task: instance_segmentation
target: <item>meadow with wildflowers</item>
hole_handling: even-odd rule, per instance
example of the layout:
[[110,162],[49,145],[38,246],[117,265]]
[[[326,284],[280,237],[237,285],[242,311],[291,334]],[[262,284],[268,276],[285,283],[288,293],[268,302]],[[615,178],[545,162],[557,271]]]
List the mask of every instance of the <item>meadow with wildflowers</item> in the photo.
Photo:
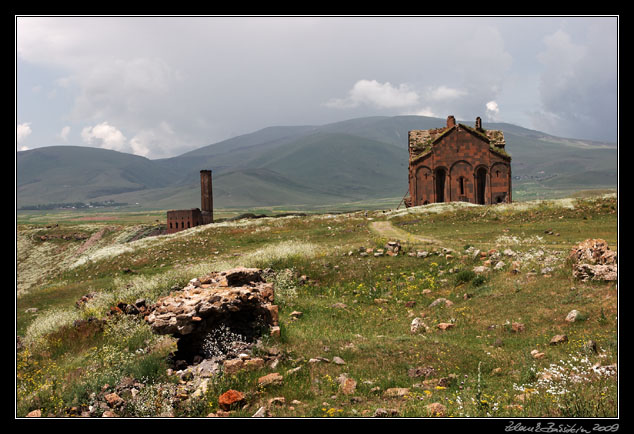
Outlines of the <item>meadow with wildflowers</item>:
[[[588,238],[604,238],[614,251],[618,246],[616,196],[612,195],[551,202],[522,203],[500,206],[435,206],[396,211],[366,211],[232,221],[201,226],[173,234],[136,239],[136,234],[148,232],[162,215],[125,215],[108,220],[57,219],[56,215],[18,217],[16,304],[16,417],[36,412],[48,417],[72,417],[89,411],[99,416],[108,411],[97,398],[129,377],[142,384],[112,412],[124,417],[202,417],[220,411],[218,397],[231,388],[245,394],[243,404],[222,415],[247,418],[263,407],[271,417],[351,418],[377,416],[483,418],[536,417],[616,417],[618,412],[618,294],[616,282],[580,281],[573,278],[567,254],[572,246]],[[266,279],[275,283],[281,336],[262,336],[264,346],[276,349],[277,361],[249,371],[223,372],[209,378],[196,394],[185,394],[169,360],[176,347],[176,338],[154,335],[142,317],[110,314],[112,306],[142,299],[148,304],[184,286],[191,278],[237,266],[266,268]],[[283,375],[283,382],[263,388],[257,378],[275,372]],[[385,254],[387,241],[399,241],[398,255]],[[573,309],[582,313],[574,323],[565,319]],[[566,335],[566,340],[556,345],[550,343],[554,335]],[[92,295],[81,306],[75,302],[87,293]],[[208,352],[215,355],[216,340]]]

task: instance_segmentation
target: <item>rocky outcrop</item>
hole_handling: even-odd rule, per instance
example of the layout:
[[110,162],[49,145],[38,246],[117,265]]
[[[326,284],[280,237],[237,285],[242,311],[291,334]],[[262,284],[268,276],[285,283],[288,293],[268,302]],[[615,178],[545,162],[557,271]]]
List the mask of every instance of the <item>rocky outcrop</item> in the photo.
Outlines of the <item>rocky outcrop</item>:
[[212,273],[203,277],[192,279],[186,287],[165,297],[160,298],[154,305],[150,306],[146,319],[153,331],[159,334],[170,334],[178,338],[179,359],[191,361],[196,357],[206,359],[232,350],[239,351],[244,349],[244,345],[252,342],[268,328],[278,327],[278,309],[274,303],[274,285],[264,280],[262,269],[240,267],[220,272]]
[[606,241],[602,239],[588,239],[573,247],[569,256],[573,263],[572,272],[574,277],[584,281],[593,280],[612,281],[617,280],[617,253],[610,249]]

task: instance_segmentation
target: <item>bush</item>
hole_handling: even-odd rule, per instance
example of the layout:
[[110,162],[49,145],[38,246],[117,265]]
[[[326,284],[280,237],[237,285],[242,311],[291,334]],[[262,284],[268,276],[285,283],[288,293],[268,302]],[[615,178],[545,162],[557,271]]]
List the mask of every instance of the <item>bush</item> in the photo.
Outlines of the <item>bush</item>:
[[487,280],[485,276],[481,275],[476,275],[471,281],[472,286],[477,287],[482,286],[486,281]]
[[458,285],[462,283],[467,283],[471,281],[475,278],[476,278],[476,274],[474,271],[470,270],[462,270],[457,273],[455,277],[456,285]]

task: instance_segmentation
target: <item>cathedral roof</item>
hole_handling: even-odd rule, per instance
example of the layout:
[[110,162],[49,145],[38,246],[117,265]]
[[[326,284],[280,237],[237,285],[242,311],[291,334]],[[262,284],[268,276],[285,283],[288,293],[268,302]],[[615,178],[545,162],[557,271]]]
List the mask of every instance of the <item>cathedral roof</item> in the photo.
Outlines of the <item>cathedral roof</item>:
[[500,130],[490,130],[478,129],[459,123],[449,127],[424,130],[415,130],[409,131],[409,145],[410,161],[415,161],[431,153],[434,145],[457,129],[463,129],[485,142],[489,144],[490,150],[499,154],[505,157],[510,157],[505,150],[505,141],[503,132]]

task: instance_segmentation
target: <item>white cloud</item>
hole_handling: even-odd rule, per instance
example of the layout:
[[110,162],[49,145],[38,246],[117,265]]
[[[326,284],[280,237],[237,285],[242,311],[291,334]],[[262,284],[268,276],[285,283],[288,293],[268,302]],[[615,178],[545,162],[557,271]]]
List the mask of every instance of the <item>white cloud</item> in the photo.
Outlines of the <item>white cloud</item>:
[[419,101],[419,95],[405,84],[400,84],[397,88],[388,82],[382,83],[375,80],[367,80],[363,79],[356,82],[346,98],[338,99],[332,99],[324,105],[335,108],[350,108],[357,107],[361,105],[369,105],[378,108],[398,108],[415,106]]
[[412,114],[418,116],[434,117],[438,117],[432,110],[430,107],[425,107],[410,114]]
[[490,101],[486,103],[486,118],[491,121],[495,121],[498,120],[499,108],[498,103],[495,101]]
[[67,126],[63,127],[59,135],[60,137],[63,141],[67,141],[71,129],[70,126]]
[[134,154],[147,157],[150,155],[150,148],[146,145],[143,134],[137,135],[130,140],[130,145]]
[[95,144],[102,148],[120,151],[125,151],[126,147],[126,138],[116,127],[109,125],[106,121],[92,127],[86,127],[81,131],[81,136],[85,143],[91,145]]
[[29,121],[25,123],[19,124],[17,126],[17,141],[18,143],[22,143],[32,132]]
[[468,95],[466,91],[441,85],[441,86],[434,88],[430,89],[428,93],[428,98],[434,101],[443,101],[454,100],[461,97]]

